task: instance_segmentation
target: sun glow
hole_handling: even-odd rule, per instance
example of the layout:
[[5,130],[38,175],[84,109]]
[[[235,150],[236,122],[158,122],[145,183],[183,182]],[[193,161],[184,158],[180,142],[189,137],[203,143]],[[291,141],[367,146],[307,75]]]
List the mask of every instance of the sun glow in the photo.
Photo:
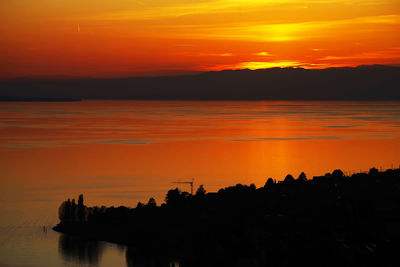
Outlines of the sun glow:
[[252,70],[259,69],[273,68],[277,67],[281,68],[290,67],[296,67],[301,66],[301,63],[292,61],[278,61],[276,62],[243,62],[241,63],[235,67],[232,68],[235,69],[248,69]]

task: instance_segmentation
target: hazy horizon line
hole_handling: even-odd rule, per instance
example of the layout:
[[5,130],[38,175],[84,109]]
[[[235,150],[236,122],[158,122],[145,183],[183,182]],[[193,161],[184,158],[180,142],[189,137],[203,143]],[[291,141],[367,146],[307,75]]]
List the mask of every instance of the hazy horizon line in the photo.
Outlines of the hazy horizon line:
[[214,73],[228,71],[259,71],[277,69],[292,69],[315,70],[343,69],[354,69],[362,67],[387,67],[400,68],[400,64],[364,64],[353,66],[339,66],[321,67],[311,68],[303,66],[274,67],[266,68],[251,69],[247,68],[239,69],[234,69],[230,68],[219,70],[164,70],[137,72],[138,76],[133,73],[128,75],[109,75],[98,76],[63,75],[30,75],[24,76],[4,77],[0,77],[0,81],[25,80],[23,79],[30,80],[28,79],[37,80],[69,80],[112,79],[146,78],[172,77],[189,76],[194,76],[199,75],[205,73]]

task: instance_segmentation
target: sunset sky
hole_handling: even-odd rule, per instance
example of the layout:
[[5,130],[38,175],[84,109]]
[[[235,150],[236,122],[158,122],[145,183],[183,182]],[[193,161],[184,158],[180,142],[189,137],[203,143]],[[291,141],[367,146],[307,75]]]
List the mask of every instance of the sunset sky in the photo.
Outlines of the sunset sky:
[[310,68],[322,68],[340,66],[353,66],[365,64],[379,64],[400,65],[400,0],[210,0],[67,0],[0,0],[0,77],[4,78],[28,76],[75,76],[116,77],[138,75],[154,75],[192,71],[296,66]]

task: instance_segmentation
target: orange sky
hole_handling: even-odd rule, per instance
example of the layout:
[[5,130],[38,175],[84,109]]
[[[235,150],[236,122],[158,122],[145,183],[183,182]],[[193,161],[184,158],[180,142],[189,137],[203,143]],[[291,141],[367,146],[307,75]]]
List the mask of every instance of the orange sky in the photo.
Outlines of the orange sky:
[[92,76],[99,77],[158,74],[163,71],[176,71],[209,70],[298,66],[313,68],[321,68],[335,66],[353,66],[363,64],[400,64],[400,0],[186,0],[67,0],[1,0],[0,5],[0,77],[12,77],[42,75]]

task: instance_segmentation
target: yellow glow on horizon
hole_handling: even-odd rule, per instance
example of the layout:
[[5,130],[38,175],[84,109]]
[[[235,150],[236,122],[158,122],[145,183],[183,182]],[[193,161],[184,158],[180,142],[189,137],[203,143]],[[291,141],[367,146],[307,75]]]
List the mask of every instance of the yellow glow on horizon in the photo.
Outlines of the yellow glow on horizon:
[[248,69],[253,70],[260,69],[273,68],[277,67],[281,68],[290,67],[296,67],[301,65],[301,63],[292,61],[281,61],[279,62],[243,62],[238,65],[235,69]]

